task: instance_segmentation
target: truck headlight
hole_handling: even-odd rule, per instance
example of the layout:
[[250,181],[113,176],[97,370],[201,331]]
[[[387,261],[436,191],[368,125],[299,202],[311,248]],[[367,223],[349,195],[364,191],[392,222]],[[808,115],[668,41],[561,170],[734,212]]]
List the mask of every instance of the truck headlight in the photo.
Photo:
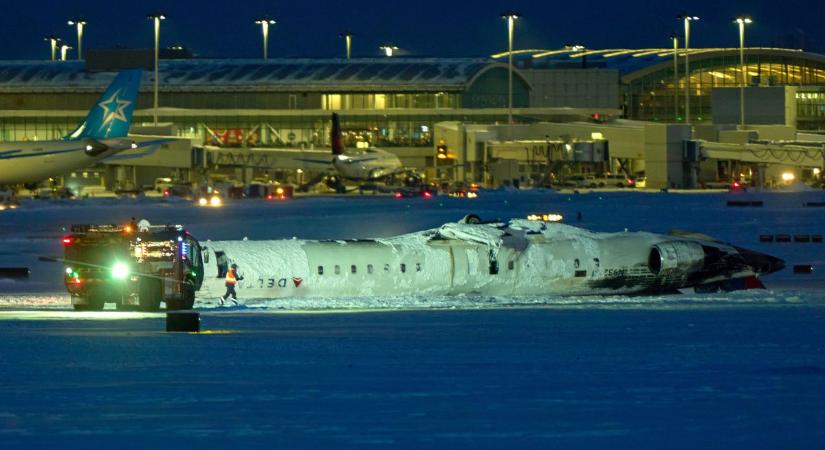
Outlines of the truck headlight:
[[125,279],[129,274],[129,269],[127,265],[119,262],[114,265],[112,269],[112,277],[116,279]]

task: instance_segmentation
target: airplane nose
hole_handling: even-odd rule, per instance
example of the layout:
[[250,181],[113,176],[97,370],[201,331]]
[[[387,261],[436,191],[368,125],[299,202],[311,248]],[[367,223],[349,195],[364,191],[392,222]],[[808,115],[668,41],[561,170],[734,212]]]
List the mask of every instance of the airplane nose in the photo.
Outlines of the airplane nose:
[[776,272],[783,269],[785,266],[785,261],[779,258],[769,255],[742,248],[736,247],[738,251],[743,258],[745,263],[753,269],[757,274],[768,274]]

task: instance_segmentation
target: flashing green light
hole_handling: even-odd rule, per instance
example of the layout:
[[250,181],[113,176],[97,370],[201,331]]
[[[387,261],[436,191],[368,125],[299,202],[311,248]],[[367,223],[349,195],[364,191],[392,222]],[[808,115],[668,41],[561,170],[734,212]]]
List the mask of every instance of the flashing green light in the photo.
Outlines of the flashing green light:
[[118,279],[125,279],[129,274],[129,269],[127,265],[123,263],[119,262],[113,266],[112,271],[112,277]]

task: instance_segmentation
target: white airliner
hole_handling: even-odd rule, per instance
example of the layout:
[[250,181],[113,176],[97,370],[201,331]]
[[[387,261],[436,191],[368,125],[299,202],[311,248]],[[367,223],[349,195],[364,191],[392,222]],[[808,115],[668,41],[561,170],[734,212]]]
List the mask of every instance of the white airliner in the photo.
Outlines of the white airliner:
[[0,144],[0,186],[39,182],[51,176],[59,175],[75,169],[84,168],[124,150],[153,145],[157,145],[156,141],[136,142],[127,138],[140,84],[142,72],[139,68],[120,72],[90,110],[86,118],[75,131],[60,140],[40,141],[14,142]]
[[301,161],[319,164],[331,164],[342,178],[355,181],[376,181],[405,171],[399,158],[390,152],[376,148],[371,148],[354,152],[345,152],[339,116],[333,112],[331,134],[332,159],[327,161],[311,159],[298,159]]
[[228,266],[236,263],[243,278],[238,285],[239,298],[327,298],[333,307],[335,298],[351,296],[362,297],[475,294],[482,295],[582,295],[670,293],[692,288],[696,291],[730,290],[763,287],[757,277],[782,269],[785,263],[777,258],[693,234],[663,235],[641,232],[597,233],[558,223],[548,223],[516,219],[505,222],[481,223],[476,216],[469,216],[461,221],[425,231],[381,239],[324,241],[294,239],[271,241],[210,241],[202,245],[205,279],[197,296],[214,299],[225,292],[224,279]]

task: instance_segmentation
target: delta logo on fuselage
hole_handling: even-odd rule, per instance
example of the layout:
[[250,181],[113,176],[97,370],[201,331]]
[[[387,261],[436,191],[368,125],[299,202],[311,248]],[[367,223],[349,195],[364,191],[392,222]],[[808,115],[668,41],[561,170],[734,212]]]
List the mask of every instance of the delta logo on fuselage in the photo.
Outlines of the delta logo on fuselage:
[[[289,278],[259,278],[256,280],[250,280],[249,283],[238,283],[239,288],[255,289],[256,288],[260,289],[269,288],[286,288],[289,282]],[[291,279],[294,286],[296,288],[300,287],[304,280],[300,277],[292,277]]]

